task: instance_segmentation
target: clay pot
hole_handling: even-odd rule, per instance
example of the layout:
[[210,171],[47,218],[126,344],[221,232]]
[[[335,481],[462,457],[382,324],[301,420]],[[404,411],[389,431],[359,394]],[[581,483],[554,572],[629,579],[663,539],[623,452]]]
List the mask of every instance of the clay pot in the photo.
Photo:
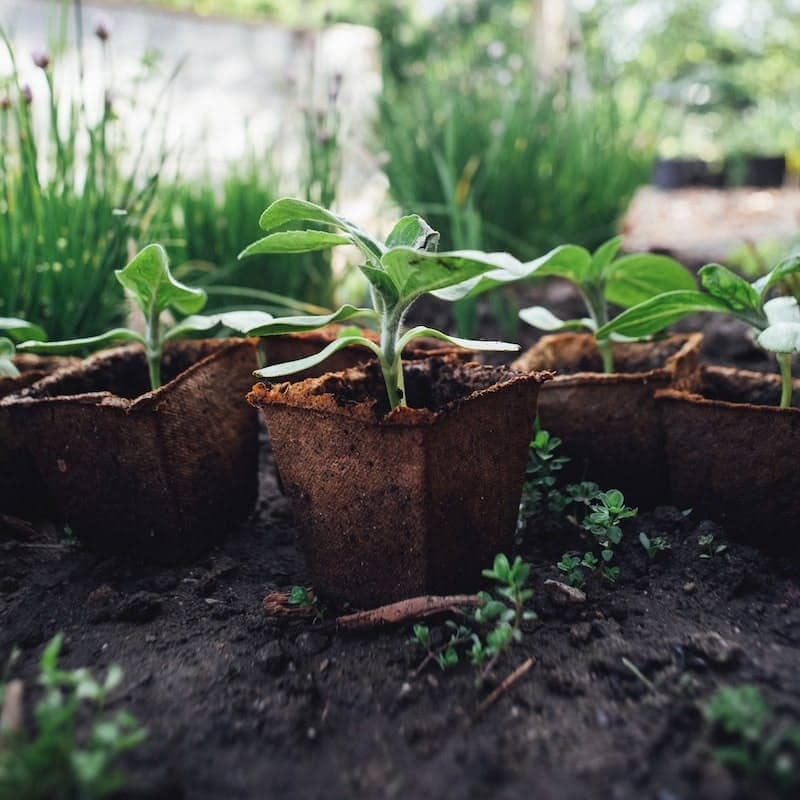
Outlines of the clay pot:
[[558,373],[554,379],[543,386],[539,401],[539,417],[542,427],[563,439],[563,451],[571,460],[564,473],[566,480],[592,480],[604,488],[621,490],[629,503],[646,508],[669,500],[660,418],[654,400],[654,391],[676,385],[687,386],[696,370],[702,334],[675,335],[652,343],[612,343],[615,368],[620,371],[603,375],[600,356],[593,336],[589,334],[563,333],[544,337],[513,364],[512,368],[523,371],[553,370]]
[[255,340],[212,340],[169,343],[162,364],[165,386],[150,392],[143,349],[138,344],[101,352],[75,367],[61,371],[0,402],[0,424],[16,431],[19,443],[30,456],[59,515],[81,541],[94,550],[168,563],[190,560],[225,535],[252,510],[257,488],[258,419],[244,400],[256,362]]
[[[728,535],[770,551],[797,556],[800,552],[800,502],[800,407],[779,408],[780,382],[779,376],[729,368],[705,366],[699,374],[694,391],[663,390],[656,393],[656,401],[662,415],[665,435],[665,445],[673,502],[680,507],[692,507],[698,518],[707,517],[722,523]],[[800,381],[795,381],[795,398],[800,397]]]
[[549,376],[515,373],[504,367],[489,367],[448,358],[432,358],[405,365],[408,405],[388,413],[380,371],[375,363],[294,384],[256,385],[247,399],[263,411],[284,485],[291,502],[313,585],[322,594],[366,607],[420,594],[474,590],[495,554],[509,547],[514,533],[540,383]]
[[[29,519],[46,515],[53,510],[44,502],[42,485],[31,460],[18,444],[14,429],[2,424],[0,418],[0,513]],[[24,389],[55,371],[81,363],[77,358],[20,354],[12,359],[20,373],[17,377],[0,376],[0,399]]]
[[[261,343],[267,364],[276,364],[295,360],[316,354],[337,338],[344,326],[336,324],[332,324],[318,330],[262,338]],[[375,357],[366,349],[361,347],[348,347],[337,352],[323,362],[310,369],[286,377],[286,381],[295,382],[355,367],[368,362]],[[405,348],[403,356],[407,360],[414,360],[431,356],[459,353],[464,357],[470,355],[470,351],[460,350],[435,339],[418,339],[413,341],[413,346]],[[359,334],[377,343],[380,338],[375,332],[367,329],[361,329]]]

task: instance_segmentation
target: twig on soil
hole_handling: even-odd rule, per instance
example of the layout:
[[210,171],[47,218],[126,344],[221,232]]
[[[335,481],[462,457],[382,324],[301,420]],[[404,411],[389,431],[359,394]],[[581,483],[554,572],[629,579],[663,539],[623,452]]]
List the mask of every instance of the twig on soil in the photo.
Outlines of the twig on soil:
[[454,595],[450,596],[423,596],[408,599],[369,610],[338,617],[331,624],[346,630],[360,630],[379,626],[399,624],[408,620],[425,618],[437,614],[455,610],[462,606],[476,607],[482,605],[482,600],[476,595]]
[[305,590],[310,601],[308,605],[291,604],[289,601],[290,597],[290,592],[284,591],[277,591],[268,593],[263,600],[263,605],[264,609],[269,616],[304,617],[314,617],[318,615],[319,611],[314,604],[315,595],[313,591],[310,587]]
[[628,658],[622,657],[621,661],[625,667],[629,669],[635,677],[639,679],[650,691],[656,691],[656,688],[653,682],[648,679]]
[[502,681],[484,700],[478,708],[477,714],[480,715],[486,712],[496,701],[510,690],[520,680],[525,676],[536,663],[535,658],[530,657]]

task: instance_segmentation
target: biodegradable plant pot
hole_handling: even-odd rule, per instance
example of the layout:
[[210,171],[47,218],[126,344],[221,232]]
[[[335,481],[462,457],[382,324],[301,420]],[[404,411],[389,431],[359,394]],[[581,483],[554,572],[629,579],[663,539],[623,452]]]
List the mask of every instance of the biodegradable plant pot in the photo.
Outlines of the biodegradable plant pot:
[[698,159],[660,159],[655,163],[651,179],[652,183],[660,189],[677,189],[689,186],[706,185],[711,185],[713,181],[713,174],[705,161]]
[[511,366],[522,371],[552,370],[560,374],[543,386],[539,399],[539,415],[541,426],[563,439],[564,452],[572,459],[566,470],[566,477],[573,480],[590,479],[605,489],[619,488],[630,503],[647,508],[668,500],[668,486],[660,418],[654,400],[656,389],[688,385],[696,369],[702,334],[675,335],[652,343],[612,343],[614,363],[618,373],[603,374],[595,339],[591,334],[563,333],[545,336]]
[[783,186],[786,169],[786,161],[783,155],[777,156],[753,156],[746,158],[745,185],[762,188]]
[[[680,507],[692,507],[698,516],[706,516],[723,524],[728,535],[770,551],[797,557],[800,552],[800,408],[779,408],[780,380],[778,376],[722,367],[703,366],[692,392],[670,389],[656,392],[656,402],[662,415],[672,500]],[[800,381],[795,381],[795,392],[800,391]]]
[[71,526],[76,536],[93,550],[167,563],[190,560],[222,537],[249,513],[256,497],[258,417],[244,400],[256,362],[255,340],[212,340],[168,343],[162,364],[165,386],[150,392],[144,350],[138,345],[122,347],[97,354],[76,367],[65,369],[0,402],[0,425],[13,430],[18,443],[30,457],[60,518]]
[[[44,515],[51,511],[45,502],[41,482],[30,459],[20,446],[13,430],[3,423],[0,417],[0,513],[27,518]],[[19,392],[55,371],[81,363],[78,358],[38,356],[31,354],[19,354],[12,359],[20,374],[15,377],[6,376],[0,377],[0,399],[14,393]]]
[[372,398],[386,397],[377,363],[292,384],[256,385],[247,399],[263,411],[286,492],[291,501],[312,581],[319,593],[366,607],[428,592],[443,593],[477,588],[481,569],[510,544],[514,533],[540,383],[549,376],[537,374],[520,375],[504,367],[492,367],[435,357],[405,365],[408,406],[389,412]]
[[[317,330],[305,332],[266,337],[261,340],[267,364],[283,363],[314,355],[337,338],[344,326],[332,324]],[[288,382],[296,382],[356,367],[370,361],[373,357],[369,351],[361,347],[347,347],[335,353],[321,364],[299,373],[287,377]],[[405,348],[404,353],[405,360],[415,360],[431,356],[451,354],[469,355],[470,351],[459,350],[450,346],[446,346],[440,341],[422,338],[414,340],[413,346]],[[377,343],[380,337],[372,330],[361,329],[359,334]]]

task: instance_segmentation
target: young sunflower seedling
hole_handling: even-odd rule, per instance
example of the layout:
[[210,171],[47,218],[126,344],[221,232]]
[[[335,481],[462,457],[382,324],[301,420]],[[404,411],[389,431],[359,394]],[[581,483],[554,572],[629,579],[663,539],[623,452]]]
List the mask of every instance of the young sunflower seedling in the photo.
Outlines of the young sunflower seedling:
[[760,346],[776,355],[781,377],[780,407],[789,407],[792,401],[792,382],[791,355],[800,351],[800,307],[795,297],[783,296],[768,299],[771,290],[787,278],[800,272],[800,256],[782,261],[765,275],[751,283],[725,267],[717,264],[709,264],[700,269],[699,274],[704,291],[667,291],[629,308],[599,330],[598,335],[606,336],[617,335],[638,338],[653,335],[690,314],[705,311],[726,314],[747,323],[753,330]]
[[695,290],[696,285],[691,273],[678,262],[666,256],[648,253],[631,254],[617,257],[623,237],[615,237],[604,243],[592,253],[583,247],[572,245],[560,246],[541,257],[522,265],[521,269],[509,268],[498,270],[455,287],[436,293],[441,298],[452,300],[476,296],[497,286],[529,277],[558,277],[571,282],[579,291],[586,307],[587,317],[564,321],[542,306],[535,306],[520,310],[519,317],[527,323],[544,331],[587,330],[595,335],[605,373],[612,373],[614,368],[610,337],[602,331],[610,317],[610,304],[628,308],[661,293],[674,290]]
[[[62,341],[26,341],[18,346],[19,351],[39,353],[63,353],[98,347],[116,341],[140,342],[145,348],[151,388],[156,390],[161,384],[161,363],[164,345],[168,341],[219,328],[227,328],[241,333],[272,320],[272,315],[257,311],[233,311],[210,315],[198,315],[206,301],[206,293],[201,289],[188,287],[172,276],[166,251],[159,244],[151,244],[142,249],[125,268],[114,272],[120,284],[131,293],[145,320],[144,334],[129,328],[116,328],[96,336]],[[189,316],[174,324],[165,323],[162,315],[170,309]]]
[[[478,251],[437,252],[439,236],[419,215],[409,215],[400,219],[384,241],[370,235],[346,219],[310,202],[285,198],[274,202],[260,217],[260,226],[269,235],[249,245],[239,258],[264,253],[288,254],[324,250],[340,245],[353,245],[358,248],[362,260],[358,267],[370,285],[372,308],[344,305],[330,315],[284,317],[250,329],[250,335],[266,336],[313,330],[331,323],[359,318],[377,323],[380,331],[380,342],[376,343],[360,335],[345,335],[336,339],[318,353],[303,359],[269,366],[255,373],[259,377],[276,378],[300,372],[319,364],[344,347],[357,346],[370,350],[379,361],[391,410],[406,403],[401,355],[404,348],[417,337],[430,337],[472,350],[516,351],[518,345],[455,338],[430,327],[418,326],[403,332],[404,320],[412,304],[425,293],[438,294],[441,290],[500,268],[520,269],[522,264],[507,253],[485,253]],[[316,229],[286,230],[286,225],[309,223],[333,228],[336,232]]]
[[16,351],[16,344],[28,338],[34,337],[42,340],[46,338],[42,328],[19,318],[8,318],[0,317],[0,331],[8,336],[0,336],[0,377],[16,377],[20,374],[13,361]]

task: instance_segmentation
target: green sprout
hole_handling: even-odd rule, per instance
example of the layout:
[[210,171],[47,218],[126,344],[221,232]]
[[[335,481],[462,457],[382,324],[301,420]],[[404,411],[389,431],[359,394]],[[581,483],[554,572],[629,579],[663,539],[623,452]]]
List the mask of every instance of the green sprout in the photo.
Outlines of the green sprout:
[[768,273],[751,283],[720,264],[708,264],[700,269],[699,274],[704,291],[667,291],[629,308],[599,330],[597,334],[605,336],[618,335],[638,338],[652,335],[691,314],[705,311],[726,314],[744,322],[752,328],[760,345],[765,349],[776,354],[781,376],[780,407],[789,407],[792,402],[792,380],[791,355],[800,351],[800,307],[795,297],[783,296],[768,299],[771,290],[779,283],[800,272],[800,256],[781,261]]
[[704,534],[698,537],[698,545],[701,551],[699,558],[706,560],[710,560],[716,555],[720,555],[727,551],[727,545],[724,543],[715,543],[715,535],[710,533]]
[[19,376],[19,371],[13,361],[16,351],[16,344],[30,337],[36,337],[40,339],[45,339],[45,334],[42,328],[19,318],[0,317],[0,331],[5,332],[9,336],[0,336],[0,377],[15,377]]
[[[403,332],[404,319],[413,303],[425,293],[438,295],[446,288],[503,267],[520,269],[520,263],[507,253],[487,253],[476,251],[437,252],[439,236],[418,214],[400,218],[384,241],[375,238],[344,218],[310,202],[286,198],[273,202],[262,214],[259,224],[268,235],[248,246],[239,257],[268,253],[289,254],[325,250],[340,245],[355,245],[362,259],[358,267],[369,284],[373,308],[344,305],[329,315],[284,317],[249,330],[250,335],[266,336],[317,329],[330,323],[359,318],[378,323],[381,341],[376,343],[360,335],[341,336],[314,355],[287,363],[271,365],[255,373],[259,377],[274,378],[301,372],[322,362],[342,348],[352,346],[364,347],[375,355],[382,371],[390,409],[406,404],[402,359],[403,349],[415,338],[430,337],[472,350],[516,351],[518,345],[455,338],[429,327],[419,326]],[[298,223],[323,225],[337,232],[315,229],[285,230],[286,226]]]
[[[157,244],[150,244],[140,251],[124,269],[114,271],[117,280],[131,295],[144,316],[145,328],[144,334],[129,328],[116,328],[95,336],[61,341],[25,341],[17,347],[21,351],[40,353],[61,353],[97,347],[116,341],[132,341],[144,344],[151,387],[156,390],[161,384],[161,361],[165,342],[192,334],[224,327],[241,333],[272,320],[272,315],[257,311],[232,311],[210,315],[198,315],[206,301],[206,293],[201,289],[189,287],[176,280],[170,271],[168,257],[163,247]],[[188,316],[172,325],[166,323],[161,316],[171,309]]]
[[645,532],[639,532],[639,540],[642,546],[645,550],[650,560],[654,559],[661,553],[672,548],[665,536],[661,535],[650,538]]

